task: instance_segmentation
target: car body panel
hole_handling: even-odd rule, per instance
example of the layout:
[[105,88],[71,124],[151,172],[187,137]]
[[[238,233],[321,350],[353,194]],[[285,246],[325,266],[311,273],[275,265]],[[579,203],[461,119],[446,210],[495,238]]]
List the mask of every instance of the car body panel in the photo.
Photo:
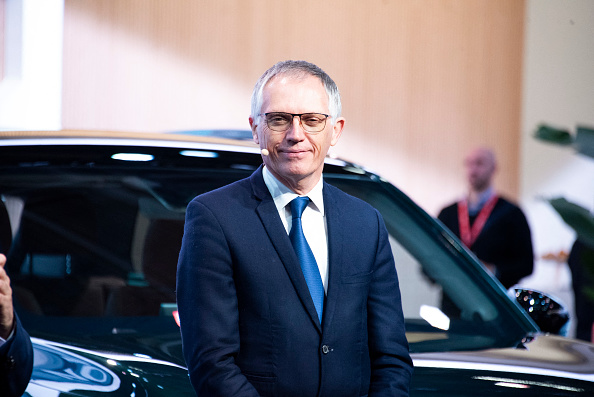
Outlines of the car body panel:
[[161,360],[156,360],[146,355],[135,353],[130,355],[126,354],[78,348],[68,344],[57,343],[32,337],[35,357],[35,366],[27,392],[31,396],[47,396],[55,392],[56,396],[71,395],[82,396],[86,395],[107,394],[115,396],[145,395],[156,396],[191,396],[195,395],[189,386],[189,381],[180,383],[180,379],[187,378],[187,371],[185,367]]
[[[198,194],[248,176],[262,164],[258,146],[250,142],[201,136],[94,131],[0,132],[0,195],[11,208],[12,245],[7,266],[13,282],[19,316],[34,340],[35,369],[26,395],[34,397],[119,395],[176,396],[194,395],[181,353],[181,340],[175,318],[174,278],[179,248],[167,246],[181,238],[186,203]],[[400,280],[408,338],[415,367],[410,396],[560,396],[594,395],[594,345],[539,333],[538,327],[456,237],[394,186],[365,168],[339,159],[327,158],[324,176],[329,183],[372,204],[380,211],[388,229]],[[162,255],[167,247],[168,258],[160,258],[158,280],[151,279],[145,259]],[[451,298],[455,311],[444,306],[443,296]],[[37,231],[30,241],[24,237],[29,230]],[[154,226],[163,233],[151,239]],[[61,243],[69,246],[66,252],[57,248]],[[158,282],[169,282],[166,292]]]
[[[412,395],[423,393],[421,384],[432,384],[434,389],[443,388],[444,374],[448,373],[452,376],[466,378],[466,382],[461,382],[455,393],[450,395],[468,396],[485,395],[476,390],[506,391],[506,395],[528,395],[532,396],[555,395],[594,395],[594,345],[589,343],[552,335],[537,335],[516,348],[498,349],[491,349],[479,351],[423,353],[413,355],[415,367],[415,378]],[[517,391],[513,394],[512,389],[522,389],[521,393]],[[433,376],[437,376],[442,380],[434,381]],[[456,386],[452,384],[448,388]]]

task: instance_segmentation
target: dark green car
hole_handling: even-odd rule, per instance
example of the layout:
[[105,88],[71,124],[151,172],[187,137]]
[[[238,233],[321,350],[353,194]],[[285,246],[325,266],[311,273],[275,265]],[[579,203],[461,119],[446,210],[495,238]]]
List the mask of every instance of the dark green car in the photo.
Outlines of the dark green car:
[[[16,310],[34,340],[35,368],[25,396],[194,396],[183,360],[175,301],[175,278],[186,204],[197,195],[248,176],[262,163],[258,148],[245,141],[167,134],[135,134],[66,131],[60,132],[0,132],[0,246],[7,247],[7,270],[11,278]],[[449,232],[390,183],[360,167],[339,160],[327,159],[324,176],[329,183],[370,203],[382,213],[390,235],[400,281],[407,333],[415,368],[410,396],[594,396],[594,345],[544,333],[508,293]],[[522,296],[546,313],[555,303],[524,291]]]

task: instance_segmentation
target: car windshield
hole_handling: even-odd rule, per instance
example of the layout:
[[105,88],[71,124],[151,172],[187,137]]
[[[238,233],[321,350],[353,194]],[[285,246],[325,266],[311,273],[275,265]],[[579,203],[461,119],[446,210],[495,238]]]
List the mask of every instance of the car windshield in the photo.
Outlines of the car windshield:
[[[229,152],[198,152],[181,157],[179,148],[143,148],[142,153],[152,153],[153,161],[126,161],[114,156],[123,148],[107,146],[40,146],[36,147],[4,147],[0,149],[0,192],[2,199],[0,245],[8,258],[7,268],[11,278],[17,309],[33,336],[88,334],[100,336],[131,333],[154,334],[176,331],[175,283],[177,260],[182,238],[186,204],[195,196],[250,175],[260,162],[258,154]],[[437,223],[392,185],[357,168],[353,173],[343,166],[327,165],[324,179],[343,190],[368,202],[381,212],[389,232],[399,278],[408,339],[413,352],[464,350],[513,345],[518,343],[531,326],[503,291]]]

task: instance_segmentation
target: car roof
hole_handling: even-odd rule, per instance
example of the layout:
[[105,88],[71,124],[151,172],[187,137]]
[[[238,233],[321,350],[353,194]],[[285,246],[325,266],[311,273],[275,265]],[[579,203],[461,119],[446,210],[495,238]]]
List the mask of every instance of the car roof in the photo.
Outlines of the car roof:
[[151,140],[157,142],[166,142],[171,141],[193,143],[191,142],[199,143],[228,145],[253,148],[257,150],[257,145],[251,141],[210,136],[184,134],[170,133],[146,132],[134,132],[102,130],[55,130],[57,131],[45,130],[33,131],[0,131],[0,145],[7,145],[6,141],[2,142],[2,140],[20,141],[23,140],[36,140],[41,143],[49,141],[76,139],[78,138],[88,140]]
[[[206,130],[204,134],[195,131],[165,132],[147,132],[73,129],[65,129],[63,130],[28,130],[0,131],[0,146],[65,145],[113,145],[132,146],[179,147],[221,151],[259,154],[260,150],[259,146],[252,141],[244,138],[247,130],[239,137],[236,133],[228,134],[228,130]],[[325,164],[333,165],[334,172],[341,168],[340,173],[344,172],[361,175],[366,174],[370,176],[376,174],[362,166],[334,156],[326,156]]]

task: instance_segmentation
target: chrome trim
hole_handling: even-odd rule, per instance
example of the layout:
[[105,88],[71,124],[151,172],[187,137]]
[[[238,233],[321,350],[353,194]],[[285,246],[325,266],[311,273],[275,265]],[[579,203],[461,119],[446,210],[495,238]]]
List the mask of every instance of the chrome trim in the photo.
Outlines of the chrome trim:
[[512,373],[547,376],[570,379],[580,380],[590,382],[594,382],[594,374],[580,374],[573,372],[541,368],[516,365],[501,364],[457,361],[429,359],[418,358],[413,356],[414,367],[435,368],[458,369],[477,371],[478,370],[499,372]]

